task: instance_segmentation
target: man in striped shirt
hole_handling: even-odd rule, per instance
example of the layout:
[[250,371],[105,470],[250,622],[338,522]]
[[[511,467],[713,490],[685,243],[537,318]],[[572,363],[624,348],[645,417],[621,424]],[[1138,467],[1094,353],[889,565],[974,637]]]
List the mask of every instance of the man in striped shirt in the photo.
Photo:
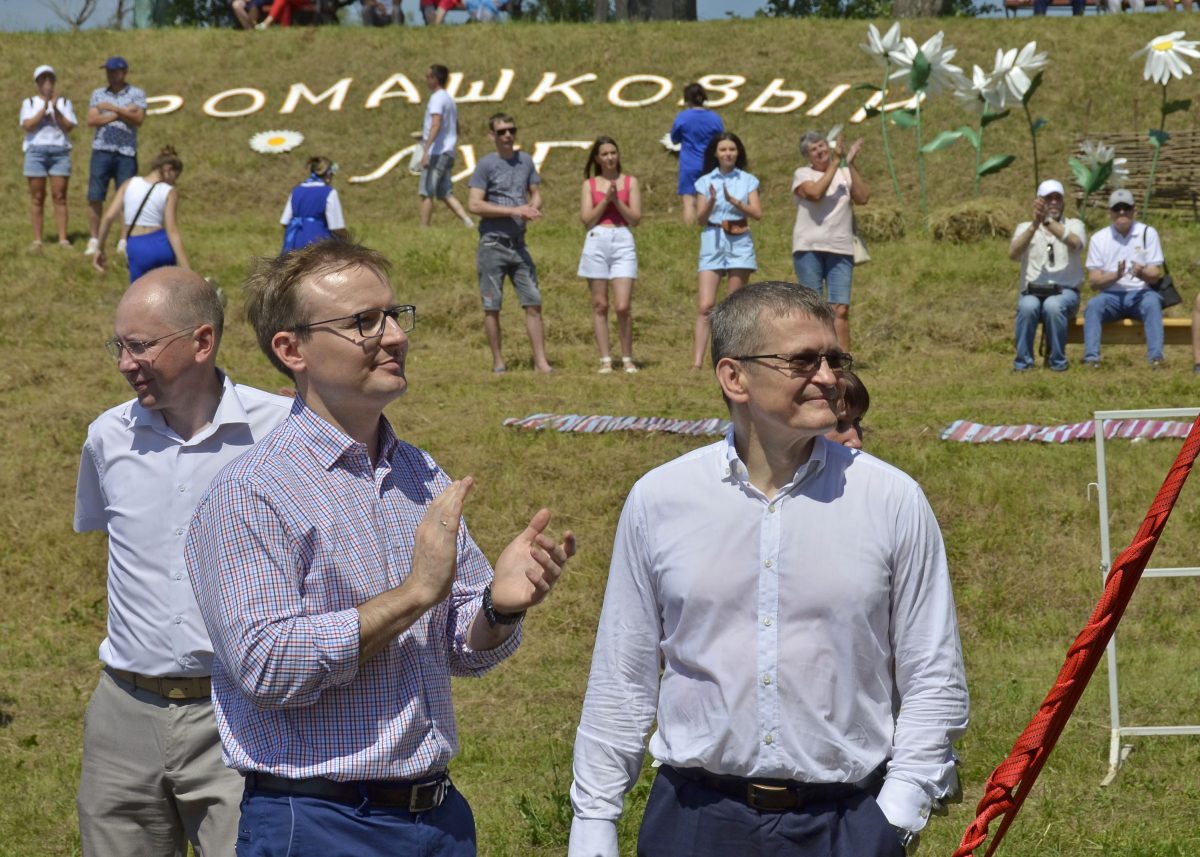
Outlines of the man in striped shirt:
[[416,309],[396,303],[382,255],[343,242],[323,242],[262,263],[246,284],[250,318],[261,346],[275,366],[294,380],[298,396],[289,418],[240,461],[220,474],[197,511],[187,545],[187,566],[214,645],[214,705],[226,763],[247,776],[238,855],[288,855],[303,840],[306,853],[474,855],[476,838],[470,808],[448,779],[447,766],[458,748],[449,677],[484,674],[517,649],[524,611],[545,599],[575,547],[569,531],[558,544],[544,533],[551,513],[541,509],[491,566],[471,538],[461,516],[473,479],[451,480],[426,453],[397,439],[382,409],[406,391],[405,362]]

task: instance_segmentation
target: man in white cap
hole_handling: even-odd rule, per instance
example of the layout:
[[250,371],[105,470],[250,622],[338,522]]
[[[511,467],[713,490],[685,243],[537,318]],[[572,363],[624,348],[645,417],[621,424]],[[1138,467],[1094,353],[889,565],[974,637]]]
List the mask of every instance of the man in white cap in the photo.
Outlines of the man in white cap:
[[1164,338],[1161,297],[1150,285],[1160,282],[1164,273],[1164,255],[1158,234],[1154,228],[1136,221],[1136,207],[1132,193],[1126,189],[1117,189],[1109,197],[1110,226],[1092,234],[1086,262],[1089,284],[1098,294],[1090,299],[1085,309],[1084,339],[1085,343],[1084,363],[1093,369],[1099,367],[1101,331],[1104,324],[1126,318],[1137,319],[1143,323],[1150,368],[1162,367]]
[[1041,320],[1049,352],[1047,362],[1052,371],[1064,371],[1070,367],[1064,353],[1068,326],[1076,314],[1080,303],[1079,290],[1084,278],[1082,254],[1086,239],[1085,226],[1080,219],[1063,217],[1064,189],[1059,181],[1051,179],[1040,183],[1033,205],[1032,220],[1018,225],[1009,248],[1009,258],[1021,263],[1015,333],[1016,355],[1012,371],[1025,372],[1034,366],[1034,343],[1037,326]]

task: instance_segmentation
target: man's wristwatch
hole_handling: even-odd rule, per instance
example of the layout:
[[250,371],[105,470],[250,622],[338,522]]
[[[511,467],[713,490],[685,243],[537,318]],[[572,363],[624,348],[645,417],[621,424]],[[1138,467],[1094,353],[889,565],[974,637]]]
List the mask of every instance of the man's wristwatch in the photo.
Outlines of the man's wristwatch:
[[904,850],[905,855],[912,855],[916,852],[920,838],[919,833],[911,830],[894,825],[891,826],[896,834]]
[[493,604],[490,584],[484,588],[482,610],[489,627],[493,628],[497,625],[514,625],[520,622],[525,616],[525,611],[509,614],[496,611]]

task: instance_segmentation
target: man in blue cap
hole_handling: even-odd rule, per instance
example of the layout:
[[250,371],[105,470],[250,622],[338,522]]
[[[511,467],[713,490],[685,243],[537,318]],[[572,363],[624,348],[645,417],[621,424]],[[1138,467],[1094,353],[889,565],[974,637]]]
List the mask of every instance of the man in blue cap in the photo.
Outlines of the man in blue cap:
[[137,130],[145,120],[147,103],[144,91],[125,82],[129,65],[122,56],[110,56],[103,65],[107,75],[107,87],[95,89],[91,95],[86,119],[88,126],[96,129],[92,147],[88,190],[90,238],[85,253],[93,256],[99,248],[99,227],[109,182],[114,182],[114,190],[137,174]]

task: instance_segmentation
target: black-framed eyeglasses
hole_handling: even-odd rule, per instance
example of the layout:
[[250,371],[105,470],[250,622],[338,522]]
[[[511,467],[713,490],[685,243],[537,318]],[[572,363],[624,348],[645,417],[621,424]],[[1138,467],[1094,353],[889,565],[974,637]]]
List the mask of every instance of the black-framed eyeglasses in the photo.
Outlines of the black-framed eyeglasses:
[[396,305],[388,308],[362,310],[356,314],[297,325],[293,330],[297,332],[317,326],[341,321],[354,320],[356,324],[359,335],[366,339],[381,337],[385,330],[387,318],[393,320],[402,331],[407,333],[415,328],[416,308],[412,305]]
[[128,340],[122,340],[115,337],[105,342],[104,347],[112,358],[116,361],[120,361],[122,351],[126,351],[134,360],[144,359],[155,345],[187,333],[194,332],[200,326],[188,326],[148,341]]
[[784,363],[793,377],[811,376],[818,371],[822,360],[833,370],[852,370],[854,360],[850,354],[843,352],[828,352],[806,351],[790,355],[778,354],[770,354],[735,356],[730,359],[742,361],[778,360]]
[[509,126],[511,127],[498,128],[494,129],[494,133],[498,136],[502,136],[510,134],[515,136],[518,130],[516,126]]
[[1120,214],[1128,213],[1133,210],[1133,206],[1128,204],[1121,203],[1110,207],[1110,211]]

